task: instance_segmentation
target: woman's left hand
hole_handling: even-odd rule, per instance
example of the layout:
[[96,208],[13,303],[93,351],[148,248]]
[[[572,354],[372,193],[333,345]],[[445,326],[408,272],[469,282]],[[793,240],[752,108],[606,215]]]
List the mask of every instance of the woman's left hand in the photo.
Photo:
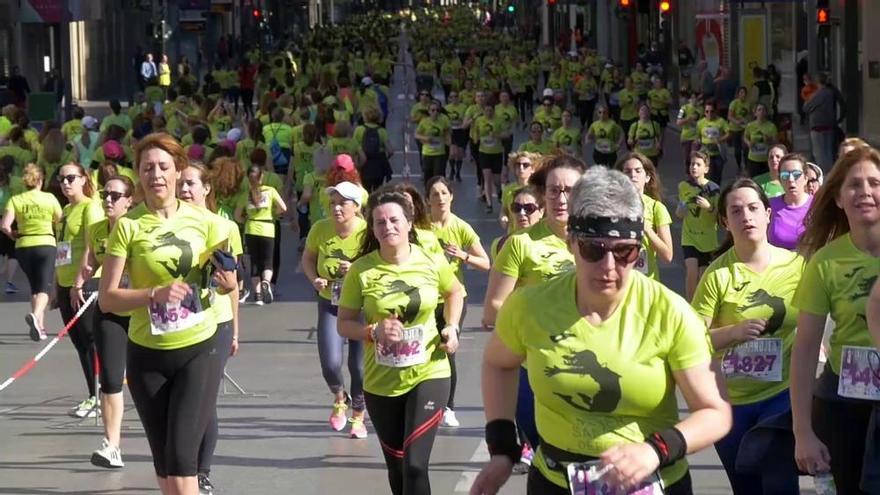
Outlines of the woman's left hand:
[[449,256],[463,260],[467,257],[467,252],[452,244],[448,244],[445,249],[445,253]]
[[237,275],[236,271],[228,271],[222,270],[215,262],[215,267],[216,269],[212,278],[220,290],[221,294],[227,294],[235,289],[238,284]]
[[604,476],[609,482],[624,489],[633,488],[657,470],[659,463],[658,455],[652,447],[646,443],[637,443],[625,444],[612,447],[605,451],[600,457],[603,465],[611,465],[612,469]]
[[235,336],[232,341],[232,343],[230,351],[230,357],[232,357],[236,356],[239,350],[239,341],[237,336]]
[[454,354],[459,346],[458,333],[454,327],[447,326],[440,332],[441,336],[441,341],[440,348],[448,354]]

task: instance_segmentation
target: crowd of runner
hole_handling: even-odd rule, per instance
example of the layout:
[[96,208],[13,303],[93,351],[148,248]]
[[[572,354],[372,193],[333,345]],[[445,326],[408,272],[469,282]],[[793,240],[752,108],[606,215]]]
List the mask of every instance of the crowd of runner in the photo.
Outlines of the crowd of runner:
[[[463,269],[489,272],[481,326],[492,333],[484,351],[482,387],[490,461],[473,483],[471,494],[495,494],[512,473],[527,473],[528,493],[696,493],[685,456],[714,444],[735,494],[797,494],[799,473],[843,494],[880,493],[880,298],[880,152],[855,137],[843,142],[834,163],[816,165],[793,151],[770,117],[771,105],[742,87],[722,114],[716,102],[687,90],[676,110],[662,70],[625,69],[587,48],[565,53],[534,48],[480,22],[467,7],[431,11],[405,19],[375,13],[311,32],[294,47],[246,50],[236,66],[219,65],[199,79],[183,64],[173,76],[165,56],[128,109],[115,100],[101,121],[76,108],[72,120],[33,127],[20,107],[5,107],[0,118],[0,243],[7,293],[15,293],[14,275],[20,268],[30,285],[30,310],[24,317],[31,340],[46,340],[45,313],[57,306],[80,359],[86,396],[69,414],[103,419],[104,435],[90,462],[107,469],[124,467],[120,446],[124,382],[143,424],[162,494],[212,493],[211,462],[218,437],[216,399],[226,360],[239,350],[239,305],[273,303],[283,255],[282,229],[289,225],[297,234],[302,274],[315,291],[320,371],[330,392],[329,428],[363,440],[373,428],[384,453],[392,494],[430,494],[429,461],[438,426],[455,427],[456,352],[468,298]],[[463,170],[475,172],[474,192],[505,232],[486,249],[474,228],[453,211]],[[414,75],[416,99],[404,121],[418,153],[394,149],[389,131],[392,77],[405,78]],[[660,265],[672,263],[677,251],[685,265],[685,293],[680,295],[662,284]],[[391,159],[397,151],[422,172],[419,183],[392,180]],[[665,198],[661,172],[683,165],[687,173],[674,198]],[[684,164],[663,157],[669,139],[679,139]],[[676,392],[682,396],[691,414],[680,420]],[[680,245],[674,245],[671,226],[681,221]]]

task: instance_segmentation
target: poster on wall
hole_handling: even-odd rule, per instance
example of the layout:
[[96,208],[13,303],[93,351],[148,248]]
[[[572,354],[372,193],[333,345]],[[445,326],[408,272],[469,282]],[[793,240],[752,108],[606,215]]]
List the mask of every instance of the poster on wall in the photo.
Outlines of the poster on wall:
[[719,16],[698,16],[695,32],[697,55],[697,60],[706,62],[707,68],[711,74],[717,74],[719,68],[726,63],[725,58],[724,39],[722,26],[723,18]]
[[767,27],[766,15],[762,14],[745,14],[741,16],[739,39],[740,43],[739,52],[739,73],[743,85],[750,89],[754,81],[753,70],[756,66],[762,68],[767,67],[768,61]]

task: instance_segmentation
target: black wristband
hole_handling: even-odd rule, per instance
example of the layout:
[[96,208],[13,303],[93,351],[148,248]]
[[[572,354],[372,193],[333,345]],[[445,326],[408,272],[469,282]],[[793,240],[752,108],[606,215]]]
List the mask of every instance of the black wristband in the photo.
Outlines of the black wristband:
[[653,433],[646,438],[645,442],[653,448],[657,454],[660,461],[659,468],[663,468],[671,465],[683,458],[687,452],[687,443],[682,433],[674,427],[665,430]]
[[504,419],[496,419],[487,423],[485,427],[485,433],[486,441],[490,455],[503,455],[508,457],[514,465],[521,459],[521,447],[518,442],[516,427],[513,421]]

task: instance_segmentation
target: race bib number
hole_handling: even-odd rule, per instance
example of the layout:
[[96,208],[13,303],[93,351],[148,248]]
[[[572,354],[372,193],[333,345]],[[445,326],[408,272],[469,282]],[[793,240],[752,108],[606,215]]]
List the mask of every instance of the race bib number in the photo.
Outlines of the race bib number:
[[602,153],[607,153],[605,154],[611,153],[612,149],[611,142],[607,140],[597,140],[595,146],[596,150]]
[[375,345],[376,360],[378,364],[385,366],[399,368],[412,366],[422,364],[426,362],[428,357],[422,340],[424,333],[424,327],[420,325],[413,327],[407,328],[403,330],[403,335],[400,341],[392,344],[381,344],[377,342]]
[[876,348],[852,346],[844,346],[842,352],[841,365],[838,388],[838,394],[844,397],[874,401],[880,401],[880,352]]
[[68,241],[61,241],[57,243],[55,265],[57,267],[70,265],[72,262],[72,252],[71,243]]
[[654,148],[655,140],[653,139],[639,139],[637,144],[640,149],[645,150],[650,150]]
[[783,342],[778,338],[760,338],[755,340],[743,343],[728,350],[725,354],[722,361],[722,370],[727,377],[744,378],[749,378],[760,381],[771,382],[782,382],[782,369],[783,365],[782,354]]
[[482,146],[491,147],[493,147],[497,145],[497,140],[493,137],[481,137],[481,138],[480,142]]
[[331,294],[330,300],[332,306],[338,306],[341,294],[342,286],[342,281],[335,280],[330,283],[330,296]]
[[647,275],[648,273],[648,253],[646,249],[642,247],[639,252],[639,256],[635,263],[635,269],[641,273]]
[[260,208],[266,208],[270,206],[270,195],[266,192],[262,192],[260,196],[259,202],[255,205],[249,202],[247,208],[251,209]]
[[598,461],[583,463],[572,463],[567,466],[567,475],[571,495],[663,495],[662,483],[656,474],[652,474],[649,478],[638,485],[628,490],[619,489],[602,478],[605,472]]
[[720,130],[716,128],[710,127],[709,128],[705,128],[704,133],[705,137],[709,139],[716,140],[720,137]]
[[198,286],[191,286],[193,290],[184,300],[176,304],[168,303],[163,304],[157,303],[151,304],[149,308],[152,335],[159,336],[186,330],[204,322],[204,314],[199,296]]
[[768,152],[768,147],[766,143],[752,143],[751,149],[752,153],[766,156]]

